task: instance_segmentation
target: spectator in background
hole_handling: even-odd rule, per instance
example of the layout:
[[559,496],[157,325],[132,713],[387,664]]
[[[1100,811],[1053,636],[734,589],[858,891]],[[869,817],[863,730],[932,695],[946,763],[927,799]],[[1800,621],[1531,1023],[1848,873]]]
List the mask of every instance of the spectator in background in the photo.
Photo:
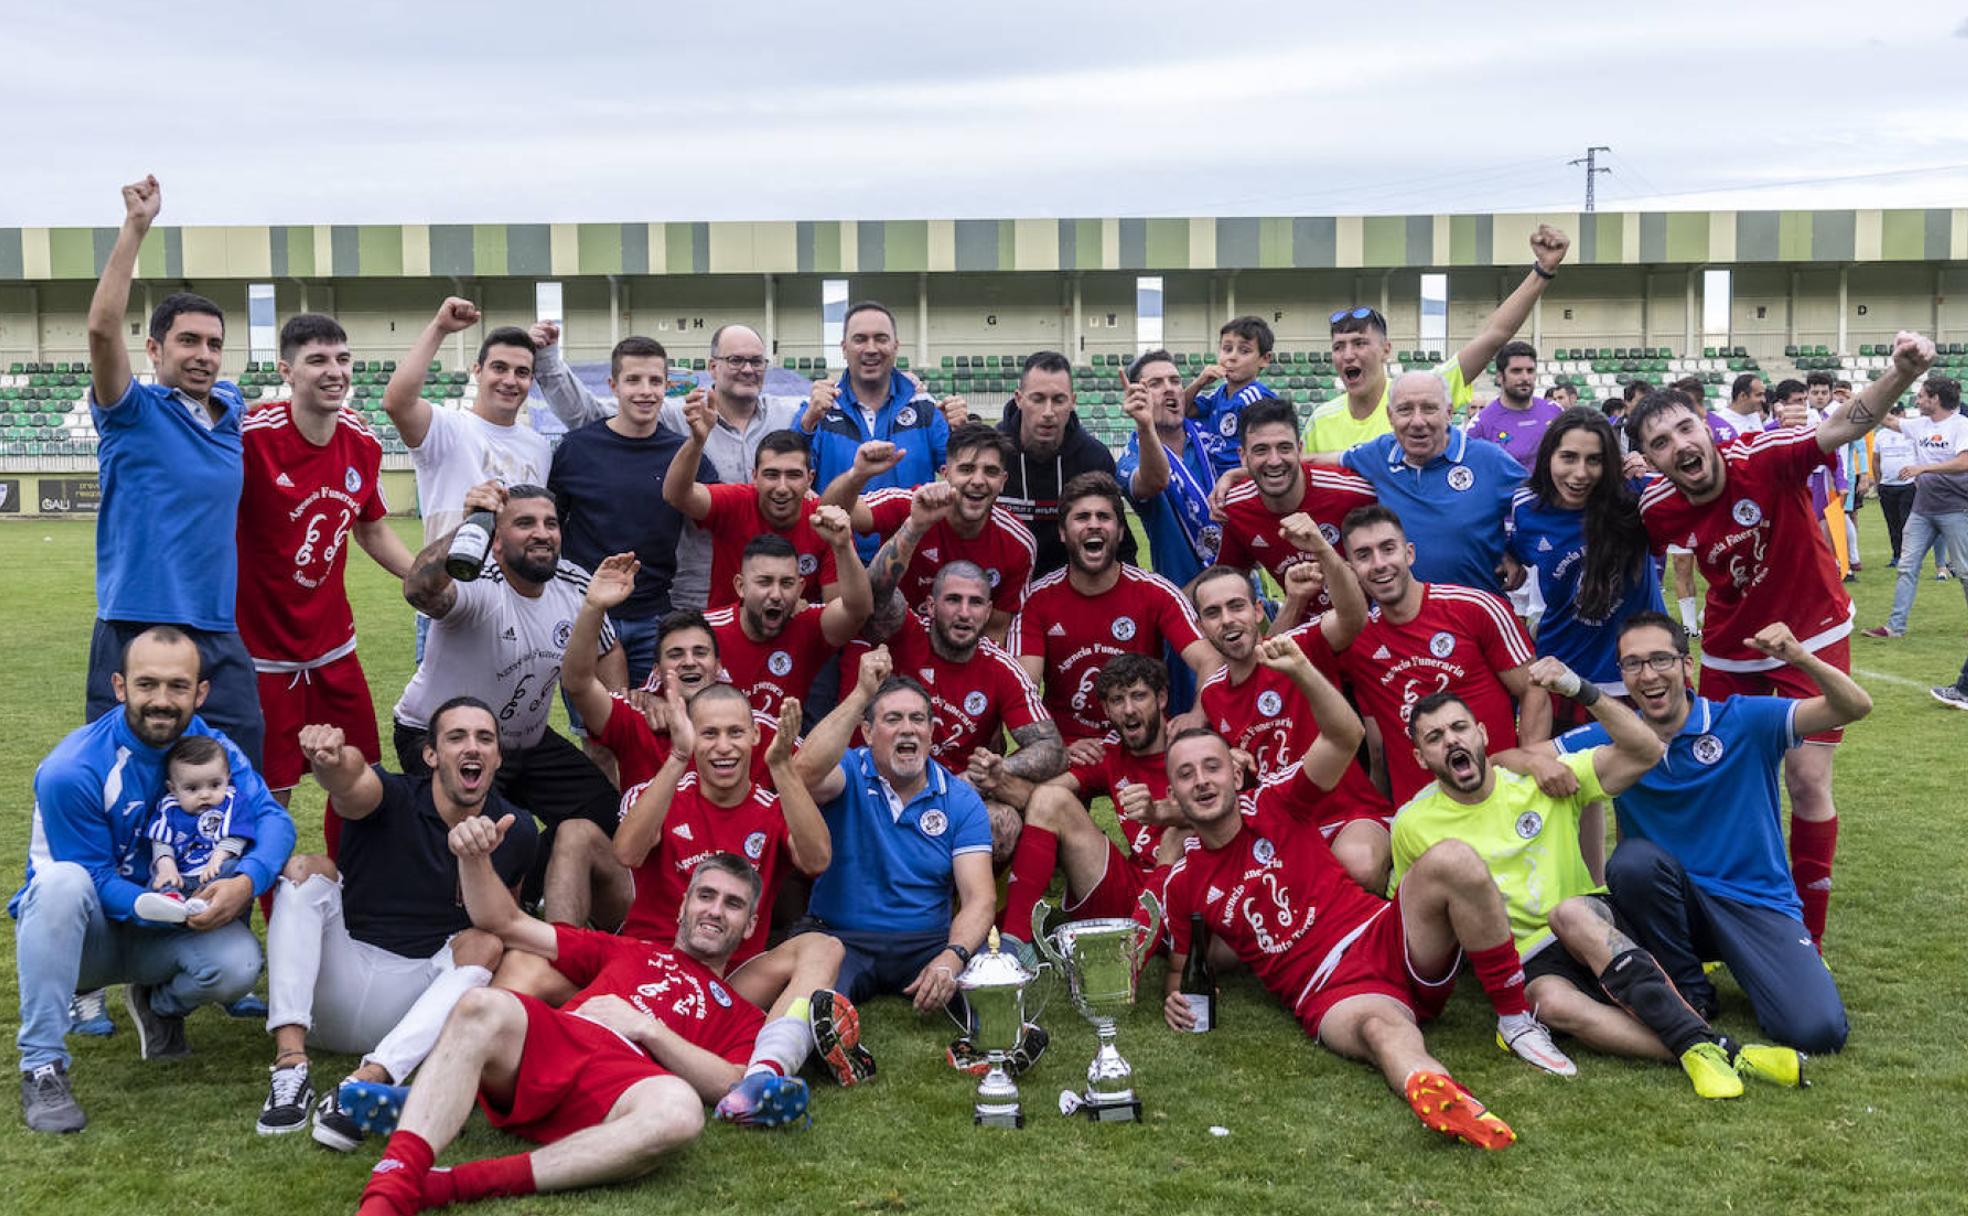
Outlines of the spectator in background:
[[[1902,419],[1900,426],[1890,421],[1876,432],[1874,472],[1874,483],[1889,535],[1893,567],[1897,570],[1902,554],[1903,528],[1911,512],[1915,489],[1914,479],[1905,472],[1910,466],[1919,462],[1918,446],[1903,432],[1904,416],[1896,409],[1895,416]],[[1936,578],[1941,577],[1943,552],[1937,548],[1935,556]]]
[[[1032,576],[1034,581],[1066,566],[1067,554],[1059,529],[1062,486],[1083,473],[1098,472],[1117,478],[1117,466],[1112,453],[1082,427],[1076,414],[1071,362],[1059,352],[1040,351],[1026,357],[1017,390],[997,429],[1011,436],[1016,452],[999,502],[1030,529],[1038,545]],[[1138,547],[1131,528],[1122,523],[1119,558],[1131,565],[1138,557]]]
[[1511,341],[1499,351],[1494,364],[1499,394],[1478,413],[1468,426],[1469,436],[1496,443],[1527,469],[1534,463],[1544,433],[1563,411],[1558,403],[1534,395],[1539,361],[1535,347],[1524,341]]
[[1732,384],[1729,404],[1714,411],[1734,428],[1738,435],[1750,435],[1760,432],[1769,423],[1765,405],[1766,388],[1763,380],[1757,374],[1746,372],[1736,377]]
[[[1896,638],[1904,636],[1918,587],[1920,568],[1929,550],[1936,547],[1954,554],[1968,553],[1968,418],[1960,413],[1961,389],[1957,380],[1930,374],[1915,398],[1924,417],[1903,422],[1889,414],[1886,426],[1896,426],[1916,444],[1917,461],[1901,470],[1914,483],[1914,499],[1904,532],[1903,549],[1891,615],[1885,625],[1864,631],[1868,638]],[[1968,595],[1968,580],[1962,580],[1964,595]]]
[[1577,405],[1579,398],[1577,388],[1568,381],[1561,380],[1550,387],[1546,394],[1549,400],[1561,409],[1567,409]]
[[[719,326],[711,335],[709,377],[715,424],[704,445],[704,458],[717,477],[702,476],[700,480],[736,484],[750,481],[759,444],[771,432],[795,428],[802,409],[796,402],[771,402],[762,394],[768,366],[764,343],[755,329],[736,323]],[[535,380],[553,412],[571,429],[607,418],[615,410],[592,395],[559,354],[560,325],[542,321],[528,331],[538,347]],[[674,607],[704,610],[710,588],[711,537],[697,529],[685,528],[679,534],[669,596]],[[681,398],[666,398],[660,409],[661,426],[681,437],[690,433]],[[632,336],[616,346],[618,351],[629,343],[652,340]],[[610,379],[619,401],[623,386]]]

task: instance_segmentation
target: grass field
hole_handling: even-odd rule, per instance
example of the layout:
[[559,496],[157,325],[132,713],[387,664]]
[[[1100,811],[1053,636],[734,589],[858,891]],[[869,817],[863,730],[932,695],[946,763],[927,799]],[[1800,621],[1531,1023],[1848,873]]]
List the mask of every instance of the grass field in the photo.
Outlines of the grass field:
[[[679,1211],[1186,1212],[1914,1212],[1958,1209],[1964,1179],[1950,1109],[1968,1097],[1968,1057],[1959,1027],[1968,996],[1961,902],[1968,857],[1961,790],[1968,719],[1935,705],[1924,687],[1953,678],[1967,645],[1959,590],[1927,582],[1905,641],[1854,640],[1854,662],[1878,706],[1842,749],[1836,788],[1844,822],[1827,952],[1852,1014],[1850,1049],[1811,1064],[1816,1085],[1803,1093],[1756,1087],[1735,1103],[1698,1103],[1678,1069],[1580,1054],[1581,1076],[1569,1082],[1539,1074],[1492,1047],[1488,1006],[1468,983],[1429,1037],[1436,1053],[1522,1137],[1510,1151],[1487,1155],[1426,1133],[1373,1073],[1320,1052],[1269,997],[1243,977],[1226,985],[1222,1030],[1200,1039],[1167,1032],[1150,996],[1121,1027],[1120,1048],[1133,1063],[1149,1116],[1141,1126],[1093,1126],[1056,1115],[1057,1092],[1078,1085],[1095,1043],[1091,1029],[1062,1003],[1044,1015],[1055,1046],[1022,1084],[1029,1126],[1017,1133],[970,1127],[971,1083],[941,1062],[952,1027],[885,998],[863,1012],[881,1078],[857,1092],[818,1087],[814,1126],[802,1134],[751,1134],[717,1126],[652,1177],[627,1187],[504,1203],[493,1211],[546,1213]],[[272,1052],[261,1027],[202,1009],[188,1021],[194,1055],[177,1063],[142,1064],[124,1011],[112,1003],[120,1031],[109,1040],[73,1038],[75,1086],[92,1122],[83,1135],[55,1138],[26,1133],[12,1095],[0,1097],[0,1209],[26,1213],[308,1213],[350,1210],[376,1154],[333,1155],[301,1135],[263,1139],[252,1132]],[[19,886],[37,761],[80,717],[93,585],[93,525],[23,521],[0,526],[0,567],[15,572],[0,618],[6,661],[0,709],[0,886]],[[378,711],[386,716],[409,671],[412,620],[394,585],[358,556],[350,580]],[[1883,621],[1892,589],[1878,511],[1864,513],[1871,564],[1857,588],[1862,625]],[[514,1151],[515,1144],[476,1121],[443,1161]],[[295,800],[303,848],[319,849],[323,797],[309,784]],[[0,1008],[16,1011],[12,934],[0,937]],[[1739,994],[1725,985],[1725,1027],[1746,1038],[1755,1031]],[[317,1078],[338,1077],[347,1060],[316,1057]],[[1158,993],[1162,969],[1152,963],[1143,990]]]

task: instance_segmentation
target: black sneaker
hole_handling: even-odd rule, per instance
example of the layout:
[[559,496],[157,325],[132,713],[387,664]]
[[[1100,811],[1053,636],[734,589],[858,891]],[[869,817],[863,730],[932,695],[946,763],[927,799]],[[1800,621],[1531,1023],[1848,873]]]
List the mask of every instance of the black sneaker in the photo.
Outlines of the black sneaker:
[[270,1089],[256,1123],[256,1131],[262,1135],[284,1135],[298,1130],[306,1125],[314,1094],[309,1078],[309,1064],[305,1061],[285,1066],[274,1065],[271,1069]]
[[86,1126],[85,1114],[75,1099],[64,1066],[60,1062],[43,1065],[21,1076],[21,1102],[25,1122],[30,1131],[53,1134],[79,1132]]
[[340,1085],[335,1085],[324,1092],[315,1106],[312,1124],[312,1137],[317,1143],[339,1152],[352,1152],[359,1146],[365,1135],[354,1119],[342,1108],[339,1099]]
[[165,1016],[154,1011],[151,1001],[152,986],[126,984],[123,989],[126,1008],[130,1013],[139,1037],[140,1057],[146,1060],[178,1059],[191,1053],[184,1032],[183,1016]]

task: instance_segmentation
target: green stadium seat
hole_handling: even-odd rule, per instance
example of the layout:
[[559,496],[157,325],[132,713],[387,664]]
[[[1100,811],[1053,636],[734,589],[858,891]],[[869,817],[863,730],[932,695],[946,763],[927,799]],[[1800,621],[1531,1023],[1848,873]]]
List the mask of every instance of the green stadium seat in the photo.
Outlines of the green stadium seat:
[[940,359],[940,367],[946,371],[953,369],[955,365],[953,356],[943,355]]
[[910,370],[910,360],[906,355],[898,358],[897,363],[897,367],[902,370]]

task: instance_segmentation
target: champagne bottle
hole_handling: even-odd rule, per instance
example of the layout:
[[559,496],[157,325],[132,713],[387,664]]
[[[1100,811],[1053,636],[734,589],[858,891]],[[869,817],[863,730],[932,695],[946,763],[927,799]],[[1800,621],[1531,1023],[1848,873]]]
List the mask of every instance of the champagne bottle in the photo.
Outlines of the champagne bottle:
[[472,581],[478,578],[490,550],[496,527],[495,515],[490,511],[481,509],[469,513],[454,534],[445,562],[446,573],[455,581]]
[[1183,996],[1194,1019],[1193,1033],[1206,1033],[1217,1025],[1217,988],[1214,970],[1208,960],[1209,933],[1202,913],[1191,913],[1188,954],[1177,989]]

